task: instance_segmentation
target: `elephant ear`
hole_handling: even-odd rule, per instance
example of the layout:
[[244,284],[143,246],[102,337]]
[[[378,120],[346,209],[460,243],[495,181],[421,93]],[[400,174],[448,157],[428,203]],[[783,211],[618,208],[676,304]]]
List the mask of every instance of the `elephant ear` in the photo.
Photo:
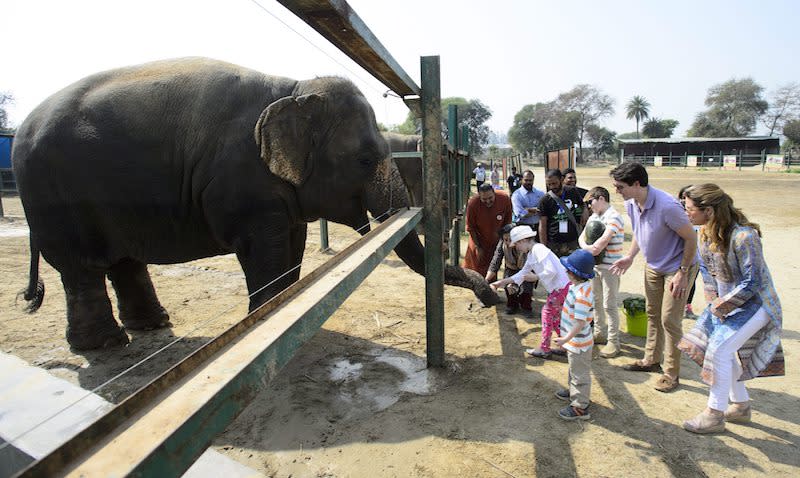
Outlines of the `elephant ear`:
[[309,176],[313,168],[312,157],[315,143],[319,133],[315,127],[315,118],[320,118],[323,106],[323,99],[318,95],[313,94],[296,97],[288,97],[282,98],[269,105],[261,114],[255,126],[254,134],[256,143],[260,149],[260,156],[271,172],[296,186],[301,186]]

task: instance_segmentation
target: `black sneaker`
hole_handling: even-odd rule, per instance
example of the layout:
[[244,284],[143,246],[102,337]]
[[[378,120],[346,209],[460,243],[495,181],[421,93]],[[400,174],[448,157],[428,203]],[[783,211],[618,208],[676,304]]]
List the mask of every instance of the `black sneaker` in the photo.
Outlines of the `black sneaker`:
[[568,421],[581,420],[588,420],[592,418],[587,408],[580,408],[572,406],[568,406],[558,411],[559,417],[563,419]]
[[566,401],[570,401],[570,393],[568,389],[562,389],[555,392],[556,399],[557,398]]

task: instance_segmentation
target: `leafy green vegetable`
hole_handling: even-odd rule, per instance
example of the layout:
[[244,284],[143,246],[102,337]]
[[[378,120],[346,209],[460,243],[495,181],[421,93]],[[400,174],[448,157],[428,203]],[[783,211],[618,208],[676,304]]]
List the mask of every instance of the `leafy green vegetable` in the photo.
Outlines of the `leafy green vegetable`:
[[646,308],[646,298],[639,296],[633,296],[623,300],[623,308],[627,314],[632,315],[645,312]]

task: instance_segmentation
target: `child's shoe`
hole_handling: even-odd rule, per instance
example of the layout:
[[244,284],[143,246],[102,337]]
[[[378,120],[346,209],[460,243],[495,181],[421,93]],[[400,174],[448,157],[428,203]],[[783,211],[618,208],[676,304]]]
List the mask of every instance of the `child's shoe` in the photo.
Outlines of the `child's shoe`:
[[568,421],[581,420],[588,420],[592,418],[588,410],[588,406],[585,408],[580,408],[572,406],[568,406],[558,411],[559,417],[563,419]]
[[527,354],[538,358],[547,359],[551,358],[552,354],[550,351],[545,351],[539,348],[530,348],[525,351]]

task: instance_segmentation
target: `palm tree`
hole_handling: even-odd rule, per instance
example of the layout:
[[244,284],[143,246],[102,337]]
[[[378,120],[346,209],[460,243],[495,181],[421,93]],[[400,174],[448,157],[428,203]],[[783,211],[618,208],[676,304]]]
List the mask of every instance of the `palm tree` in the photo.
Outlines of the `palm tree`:
[[649,113],[650,103],[643,97],[635,95],[626,106],[627,119],[636,119],[636,127],[637,137],[639,137],[639,125],[640,121],[649,117]]

